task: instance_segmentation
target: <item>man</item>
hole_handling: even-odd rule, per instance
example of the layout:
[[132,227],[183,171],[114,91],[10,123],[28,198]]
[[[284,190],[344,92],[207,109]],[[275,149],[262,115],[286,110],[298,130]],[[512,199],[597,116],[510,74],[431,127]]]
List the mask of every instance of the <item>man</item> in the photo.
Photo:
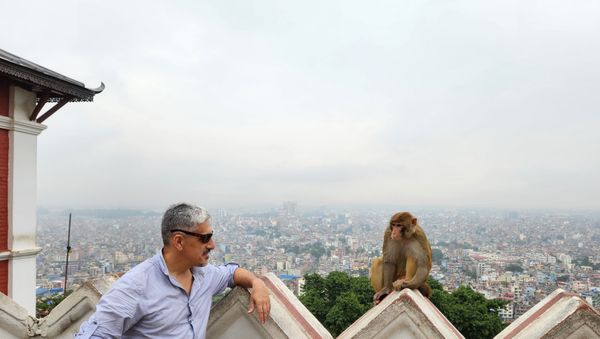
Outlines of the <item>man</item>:
[[95,312],[87,322],[83,323],[76,338],[205,338],[206,330],[212,298],[227,287],[240,286],[252,289],[248,314],[256,310],[261,324],[266,322],[270,312],[269,292],[264,283],[250,272],[235,265],[215,266],[208,263],[210,251],[216,248],[209,214],[203,208],[182,203],[170,207],[164,214],[161,229],[164,248],[153,257],[138,265],[117,280],[106,294],[100,299]]

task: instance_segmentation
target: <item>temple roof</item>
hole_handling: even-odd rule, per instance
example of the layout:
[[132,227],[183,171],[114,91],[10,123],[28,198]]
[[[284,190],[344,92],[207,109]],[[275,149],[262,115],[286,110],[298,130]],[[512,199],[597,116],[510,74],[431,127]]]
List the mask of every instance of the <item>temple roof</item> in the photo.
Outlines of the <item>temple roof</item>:
[[86,88],[84,84],[78,81],[63,75],[32,62],[0,49],[0,77],[5,77],[25,88],[28,90],[38,93],[38,97],[47,99],[44,101],[56,102],[61,100],[74,101],[93,101],[93,96],[103,91],[105,86],[102,82],[98,88],[92,89]]

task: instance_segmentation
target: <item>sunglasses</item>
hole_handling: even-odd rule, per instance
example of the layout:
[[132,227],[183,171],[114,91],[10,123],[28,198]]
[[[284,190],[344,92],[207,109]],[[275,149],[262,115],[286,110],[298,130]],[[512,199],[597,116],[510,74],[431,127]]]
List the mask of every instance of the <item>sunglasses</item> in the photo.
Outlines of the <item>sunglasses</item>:
[[211,239],[213,235],[213,232],[204,234],[197,233],[183,230],[179,229],[172,229],[174,230],[170,230],[170,232],[179,232],[184,233],[184,234],[193,236],[197,238],[204,244],[208,243]]

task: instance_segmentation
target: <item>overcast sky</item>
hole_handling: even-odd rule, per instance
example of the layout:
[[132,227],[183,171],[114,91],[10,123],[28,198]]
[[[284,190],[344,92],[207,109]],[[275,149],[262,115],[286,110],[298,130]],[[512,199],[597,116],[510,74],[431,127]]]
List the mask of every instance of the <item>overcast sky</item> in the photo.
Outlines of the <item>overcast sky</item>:
[[103,81],[107,88],[90,103],[70,103],[45,122],[48,127],[38,138],[38,202],[41,207],[162,208],[176,201],[190,201],[211,207],[278,206],[282,201],[293,200],[304,206],[334,205],[451,206],[534,208],[600,209],[600,1],[580,1],[306,1],[26,1],[0,0],[0,48],[81,81],[93,89]]

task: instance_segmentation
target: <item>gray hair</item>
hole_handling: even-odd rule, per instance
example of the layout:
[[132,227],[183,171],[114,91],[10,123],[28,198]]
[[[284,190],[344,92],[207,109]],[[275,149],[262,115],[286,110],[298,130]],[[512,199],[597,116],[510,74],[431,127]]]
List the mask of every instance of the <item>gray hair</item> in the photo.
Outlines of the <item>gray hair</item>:
[[171,230],[180,229],[187,231],[194,231],[198,224],[200,224],[210,220],[210,216],[208,212],[205,208],[185,203],[181,203],[170,206],[164,214],[161,225],[161,232],[164,245],[168,245],[172,233]]

